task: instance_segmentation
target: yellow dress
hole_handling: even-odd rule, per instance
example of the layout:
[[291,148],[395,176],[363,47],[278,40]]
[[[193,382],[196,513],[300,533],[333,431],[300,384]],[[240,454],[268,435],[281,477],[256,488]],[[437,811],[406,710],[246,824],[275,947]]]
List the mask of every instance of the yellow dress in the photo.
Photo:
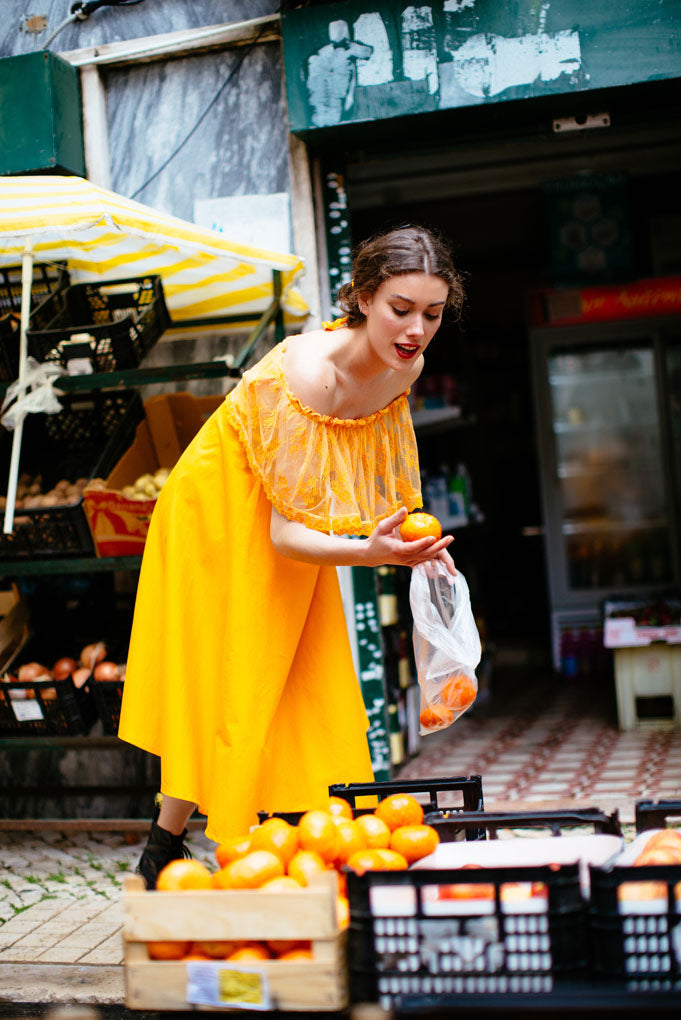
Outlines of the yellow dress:
[[324,805],[330,783],[371,781],[372,773],[366,736],[367,718],[353,664],[335,567],[302,563],[279,555],[269,539],[271,503],[286,516],[316,529],[339,534],[369,535],[378,521],[405,504],[410,510],[421,504],[417,452],[406,393],[369,418],[332,419],[302,405],[290,391],[283,370],[284,340],[246,373],[181,456],[161,493],[151,521],[140,574],[118,737],[161,757],[161,790],[167,795],[194,802],[207,817],[206,835],[217,842],[245,832],[257,821],[257,811],[297,811]]

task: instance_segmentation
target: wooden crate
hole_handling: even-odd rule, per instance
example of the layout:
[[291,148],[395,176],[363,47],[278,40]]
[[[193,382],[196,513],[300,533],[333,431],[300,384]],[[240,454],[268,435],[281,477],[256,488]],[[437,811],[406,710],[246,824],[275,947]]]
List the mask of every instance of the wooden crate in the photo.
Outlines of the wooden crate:
[[[339,1011],[348,1003],[345,939],[337,924],[337,875],[331,871],[306,889],[272,892],[257,890],[217,890],[170,892],[146,891],[141,879],[134,875],[126,878],[123,892],[126,1005],[128,1009],[162,1010],[215,1009],[228,1007],[296,1011]],[[149,959],[144,942],[160,940],[204,941],[213,940],[276,940],[311,940],[313,960],[306,961],[265,960],[255,963],[160,961]],[[197,1001],[197,982],[218,997],[213,1003]]]

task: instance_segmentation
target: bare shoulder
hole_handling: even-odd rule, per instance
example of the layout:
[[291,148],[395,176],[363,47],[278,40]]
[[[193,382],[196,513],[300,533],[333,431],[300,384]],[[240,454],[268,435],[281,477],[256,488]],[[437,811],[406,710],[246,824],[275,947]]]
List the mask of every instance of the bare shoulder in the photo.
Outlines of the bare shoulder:
[[336,376],[334,367],[328,356],[328,334],[323,329],[288,338],[284,361],[284,368],[287,384],[292,393],[304,404],[322,413],[328,413],[324,408],[331,406],[335,390]]

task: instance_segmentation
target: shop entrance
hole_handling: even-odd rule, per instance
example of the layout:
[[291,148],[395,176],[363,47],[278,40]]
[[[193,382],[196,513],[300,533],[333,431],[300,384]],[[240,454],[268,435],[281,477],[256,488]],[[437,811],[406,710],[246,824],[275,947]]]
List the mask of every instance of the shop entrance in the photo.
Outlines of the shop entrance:
[[593,282],[629,280],[681,272],[681,190],[679,186],[681,147],[677,131],[662,123],[652,126],[583,134],[563,150],[551,136],[500,143],[478,141],[465,150],[348,157],[345,178],[353,242],[380,230],[407,223],[420,223],[438,229],[452,244],[457,265],[467,276],[467,300],[460,323],[445,323],[426,355],[426,370],[416,394],[416,407],[458,401],[462,418],[439,428],[424,429],[418,437],[422,466],[429,479],[455,474],[460,463],[470,475],[472,499],[481,517],[455,529],[454,557],[469,581],[476,611],[480,614],[499,663],[552,668],[551,633],[539,479],[540,467],[533,403],[526,296],[532,288],[568,286],[572,281],[557,277],[549,233],[547,198],[547,182],[588,174],[611,177],[623,184],[626,204],[623,214],[630,237],[630,262],[625,268],[593,274]]

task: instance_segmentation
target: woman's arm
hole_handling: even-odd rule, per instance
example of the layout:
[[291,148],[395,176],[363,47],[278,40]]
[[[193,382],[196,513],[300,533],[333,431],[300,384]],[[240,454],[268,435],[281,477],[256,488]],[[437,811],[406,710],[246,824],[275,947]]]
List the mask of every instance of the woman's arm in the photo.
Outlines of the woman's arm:
[[441,539],[425,538],[410,543],[402,540],[397,529],[407,515],[406,508],[402,508],[378,524],[371,536],[361,541],[350,541],[345,538],[312,530],[297,522],[291,521],[282,515],[272,507],[270,534],[274,546],[281,555],[304,562],[320,565],[380,566],[389,564],[413,567],[418,563],[438,558],[444,561],[452,573],[456,573],[451,556],[444,551],[453,540],[453,536],[445,536]]

